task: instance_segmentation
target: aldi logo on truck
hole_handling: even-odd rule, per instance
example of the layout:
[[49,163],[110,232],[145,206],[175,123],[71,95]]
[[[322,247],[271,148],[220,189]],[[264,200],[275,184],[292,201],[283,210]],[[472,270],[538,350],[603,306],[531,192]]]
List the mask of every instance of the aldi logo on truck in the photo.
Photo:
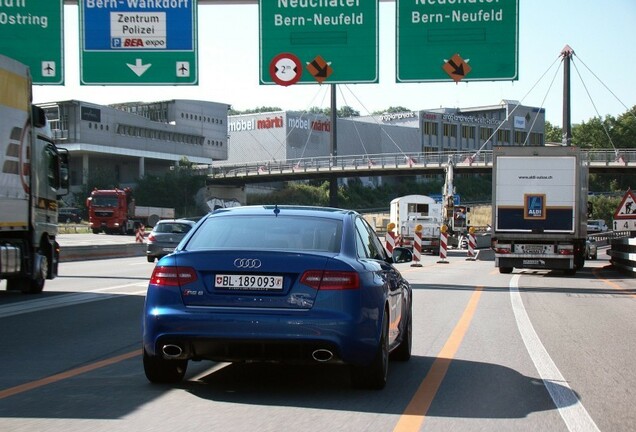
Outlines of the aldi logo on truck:
[[524,194],[524,219],[539,220],[546,220],[546,194]]

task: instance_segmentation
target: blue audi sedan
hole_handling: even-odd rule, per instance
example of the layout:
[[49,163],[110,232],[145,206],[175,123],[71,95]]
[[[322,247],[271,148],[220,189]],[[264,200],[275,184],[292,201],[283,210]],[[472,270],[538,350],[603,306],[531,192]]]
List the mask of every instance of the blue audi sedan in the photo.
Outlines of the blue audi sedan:
[[204,217],[186,236],[172,254],[163,257],[157,264],[149,282],[143,316],[143,365],[148,381],[155,383],[177,383],[184,377],[189,360],[209,360],[221,362],[261,361],[287,363],[335,363],[349,366],[352,386],[382,390],[387,380],[389,359],[407,362],[411,355],[412,333],[412,293],[410,285],[392,264],[411,261],[413,257],[409,249],[395,248],[389,256],[373,230],[358,212],[333,208],[282,206],[248,206],[217,210]]

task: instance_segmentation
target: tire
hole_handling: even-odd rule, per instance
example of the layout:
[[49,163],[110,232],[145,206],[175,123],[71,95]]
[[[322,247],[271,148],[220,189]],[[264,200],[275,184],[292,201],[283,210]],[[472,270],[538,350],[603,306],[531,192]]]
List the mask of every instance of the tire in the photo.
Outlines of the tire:
[[92,229],[92,233],[95,234],[99,234],[100,231],[97,229]]
[[155,259],[155,257],[153,256],[147,256],[147,260],[149,263],[153,263]]
[[39,251],[36,255],[37,259],[43,260],[40,267],[40,271],[31,278],[27,277],[20,277],[7,280],[7,291],[20,291],[25,294],[40,294],[43,290],[46,278],[49,268],[49,260],[46,254],[41,254]]
[[380,390],[384,388],[387,382],[389,357],[388,334],[388,323],[387,314],[386,310],[382,322],[382,330],[377,351],[372,362],[366,366],[351,366],[351,379],[353,387],[358,388]]
[[573,268],[575,269],[570,269],[564,270],[565,275],[570,276],[575,276],[577,271],[577,268]]
[[593,260],[597,260],[597,254],[595,254],[590,258]]
[[144,349],[143,356],[143,361],[144,371],[147,378],[151,383],[177,383],[181,381],[186,373],[188,360],[168,360],[155,356],[148,355]]
[[408,315],[407,322],[404,329],[402,330],[404,334],[399,346],[391,353],[391,359],[398,361],[406,361],[410,360],[411,356],[412,346],[412,309],[410,306],[408,309]]
[[508,274],[512,273],[513,269],[513,267],[499,267],[499,273],[502,274]]

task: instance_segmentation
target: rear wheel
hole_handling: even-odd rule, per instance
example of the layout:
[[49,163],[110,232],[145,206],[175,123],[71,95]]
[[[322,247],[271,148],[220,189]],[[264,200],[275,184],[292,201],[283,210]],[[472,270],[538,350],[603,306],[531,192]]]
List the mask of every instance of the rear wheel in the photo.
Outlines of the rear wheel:
[[155,259],[155,257],[153,256],[148,255],[147,257],[147,261],[150,263],[153,263]]
[[402,331],[403,332],[402,339],[399,346],[391,353],[391,359],[399,361],[407,361],[411,358],[412,344],[412,312],[410,306],[408,309],[408,316],[407,321]]
[[182,381],[187,369],[187,360],[167,360],[157,356],[150,356],[144,349],[143,356],[143,363],[145,375],[150,382],[155,383],[176,383]]
[[513,267],[499,267],[499,270],[500,274],[508,274],[512,273],[513,269]]
[[32,277],[20,277],[7,280],[7,290],[12,291],[20,291],[26,294],[37,294],[42,292],[43,290],[47,274],[49,270],[49,260],[47,255],[39,252],[36,255],[35,259],[39,261],[38,270]]
[[388,332],[388,325],[387,314],[385,310],[382,326],[382,330],[378,347],[377,352],[372,362],[367,366],[351,366],[351,377],[353,386],[357,388],[375,389],[379,390],[384,388],[387,381],[389,357]]

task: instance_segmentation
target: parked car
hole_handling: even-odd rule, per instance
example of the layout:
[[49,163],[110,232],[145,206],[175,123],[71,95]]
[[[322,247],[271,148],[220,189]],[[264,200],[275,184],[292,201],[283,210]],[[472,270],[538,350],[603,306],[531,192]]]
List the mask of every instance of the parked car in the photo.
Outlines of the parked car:
[[154,227],[147,238],[147,247],[146,254],[148,262],[154,262],[155,258],[160,258],[173,252],[175,248],[184,237],[189,230],[195,225],[195,221],[184,219],[167,219],[165,220],[160,220]]
[[413,261],[412,251],[398,246],[390,257],[374,231],[361,215],[353,211],[315,207],[271,206],[248,206],[216,210],[203,218],[186,236],[174,252],[158,261],[149,282],[143,316],[143,363],[146,376],[150,382],[178,382],[184,377],[189,359],[225,362],[254,361],[307,363],[314,364],[332,363],[349,365],[352,384],[357,387],[380,389],[386,384],[389,358],[405,362],[411,355],[412,331],[412,290],[393,263]]
[[82,219],[81,217],[81,213],[80,209],[76,208],[60,208],[58,211],[58,223],[80,223]]
[[594,239],[588,239],[586,242],[586,259],[590,259],[595,260],[597,259],[597,245]]
[[608,231],[608,227],[603,219],[596,219],[594,220],[588,220],[587,223],[587,232],[589,233],[593,233],[604,232]]

